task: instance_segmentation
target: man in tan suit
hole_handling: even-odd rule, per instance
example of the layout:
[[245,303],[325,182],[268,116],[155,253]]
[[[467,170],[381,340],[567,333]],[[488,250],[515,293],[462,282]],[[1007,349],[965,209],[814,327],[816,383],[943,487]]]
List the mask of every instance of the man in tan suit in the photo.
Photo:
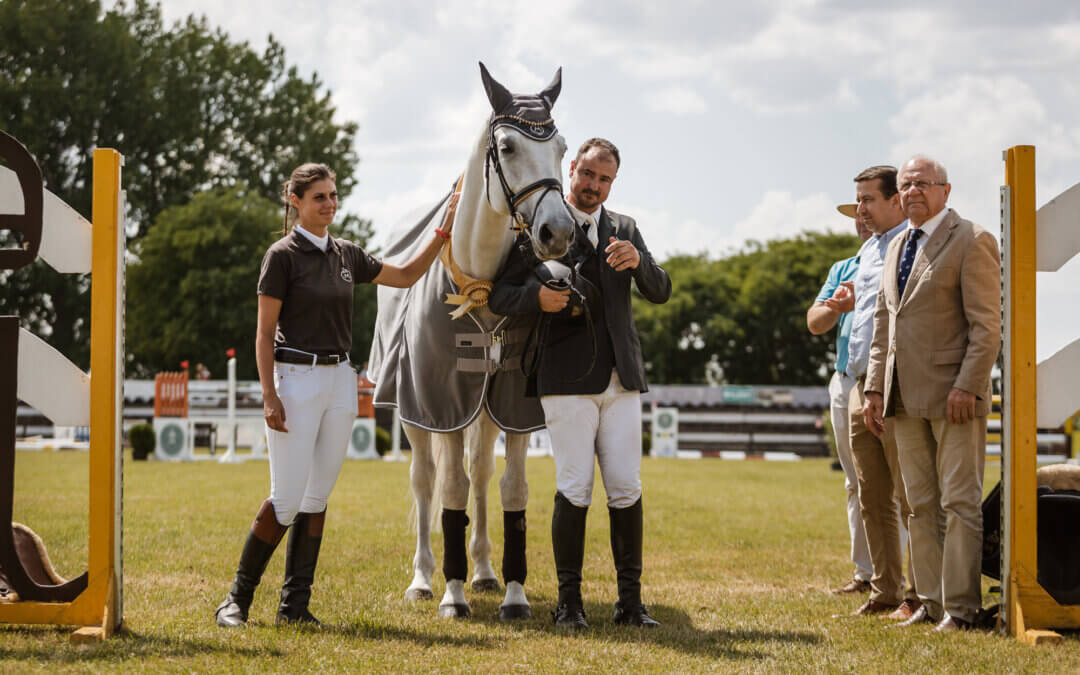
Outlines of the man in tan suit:
[[854,278],[854,305],[846,373],[856,383],[851,392],[848,411],[851,453],[858,482],[858,495],[873,567],[870,598],[854,613],[860,615],[888,613],[890,619],[906,621],[920,608],[909,557],[907,586],[903,582],[903,552],[908,546],[907,520],[910,514],[899,467],[892,418],[886,420],[884,433],[876,436],[866,425],[864,419],[865,397],[863,393],[873,339],[876,302],[889,246],[908,229],[897,188],[897,168],[878,164],[856,175],[858,214],[873,234],[858,252],[859,268]]
[[874,333],[866,382],[865,423],[875,434],[884,432],[883,416],[893,416],[900,467],[912,515],[909,522],[914,575],[922,606],[904,625],[935,621],[939,632],[969,627],[981,606],[982,483],[985,457],[986,420],[991,406],[990,372],[1000,349],[1000,262],[996,236],[945,208],[951,188],[943,165],[927,157],[915,156],[901,167],[897,179],[902,207],[909,220],[908,230],[894,240],[887,251],[874,319]]

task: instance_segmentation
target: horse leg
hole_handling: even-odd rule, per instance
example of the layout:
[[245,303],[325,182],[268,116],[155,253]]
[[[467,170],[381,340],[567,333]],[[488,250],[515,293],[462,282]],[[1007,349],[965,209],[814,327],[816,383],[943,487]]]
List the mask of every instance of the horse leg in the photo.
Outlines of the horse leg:
[[429,432],[404,424],[404,429],[411,446],[410,482],[414,500],[417,535],[416,550],[413,561],[414,567],[414,577],[405,594],[405,600],[410,601],[428,600],[434,598],[430,580],[435,568],[435,561],[430,542],[431,526],[431,505],[433,497],[436,466],[432,454],[432,445],[433,435]]
[[470,616],[471,611],[464,594],[464,588],[468,563],[466,552],[465,529],[468,524],[467,510],[469,487],[469,480],[464,469],[464,433],[459,431],[449,434],[440,434],[436,442],[442,444],[439,467],[442,483],[442,523],[444,542],[444,553],[443,570],[446,581],[446,590],[439,606],[439,616],[445,618],[464,618]]
[[506,467],[500,481],[500,492],[504,517],[504,546],[502,570],[507,592],[499,611],[499,619],[504,620],[531,618],[531,610],[523,586],[527,575],[526,552],[526,507],[528,499],[528,487],[526,473],[526,462],[529,434],[506,434]]
[[499,591],[499,583],[491,563],[491,543],[488,530],[487,503],[490,482],[495,470],[494,446],[499,430],[489,416],[485,409],[478,418],[470,427],[467,437],[470,455],[469,468],[475,508],[473,528],[470,543],[470,555],[475,566],[475,571],[472,581],[473,591]]

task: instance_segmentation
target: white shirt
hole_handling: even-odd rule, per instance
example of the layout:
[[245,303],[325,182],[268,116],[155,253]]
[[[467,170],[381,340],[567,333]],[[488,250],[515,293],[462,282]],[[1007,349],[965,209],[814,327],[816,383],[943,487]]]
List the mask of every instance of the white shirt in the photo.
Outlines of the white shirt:
[[854,280],[855,305],[848,347],[847,374],[856,378],[865,375],[868,365],[870,348],[873,337],[873,322],[877,296],[880,285],[885,256],[890,243],[899,235],[905,231],[909,221],[905,221],[884,233],[871,236],[862,246],[858,254],[859,264]]
[[325,252],[328,247],[328,232],[321,237],[315,235],[301,226],[298,222],[294,227],[296,229],[312,243],[322,251]]
[[908,221],[908,229],[919,229],[924,233],[916,242],[917,245],[916,254],[922,251],[927,242],[944,219],[947,214],[949,209],[945,207],[921,226],[917,228]]
[[567,205],[576,222],[583,225],[588,222],[589,226],[586,233],[589,240],[592,244],[594,248],[598,248],[598,222],[601,215],[602,205],[597,207],[592,213],[586,213],[578,209],[567,200]]

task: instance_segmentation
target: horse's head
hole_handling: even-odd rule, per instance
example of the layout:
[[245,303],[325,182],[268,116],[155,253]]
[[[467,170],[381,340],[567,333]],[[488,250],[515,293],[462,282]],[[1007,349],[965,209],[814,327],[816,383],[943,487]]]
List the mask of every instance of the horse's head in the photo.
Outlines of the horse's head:
[[482,62],[480,66],[483,83],[493,111],[490,121],[485,173],[488,200],[494,210],[510,217],[514,228],[524,230],[529,234],[535,254],[543,260],[564,256],[573,240],[575,224],[564,203],[561,179],[561,162],[567,147],[564,139],[557,131],[551,115],[551,109],[561,90],[561,67],[556,73],[551,83],[536,96],[513,94],[491,77]]

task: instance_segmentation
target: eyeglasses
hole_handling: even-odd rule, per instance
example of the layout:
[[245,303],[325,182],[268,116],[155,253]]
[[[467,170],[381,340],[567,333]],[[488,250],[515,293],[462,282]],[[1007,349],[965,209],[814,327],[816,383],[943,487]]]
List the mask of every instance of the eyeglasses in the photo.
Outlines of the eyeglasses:
[[917,180],[919,181],[911,181],[905,182],[899,185],[899,192],[907,192],[913,188],[921,192],[925,191],[929,186],[943,186],[947,184],[946,182]]

